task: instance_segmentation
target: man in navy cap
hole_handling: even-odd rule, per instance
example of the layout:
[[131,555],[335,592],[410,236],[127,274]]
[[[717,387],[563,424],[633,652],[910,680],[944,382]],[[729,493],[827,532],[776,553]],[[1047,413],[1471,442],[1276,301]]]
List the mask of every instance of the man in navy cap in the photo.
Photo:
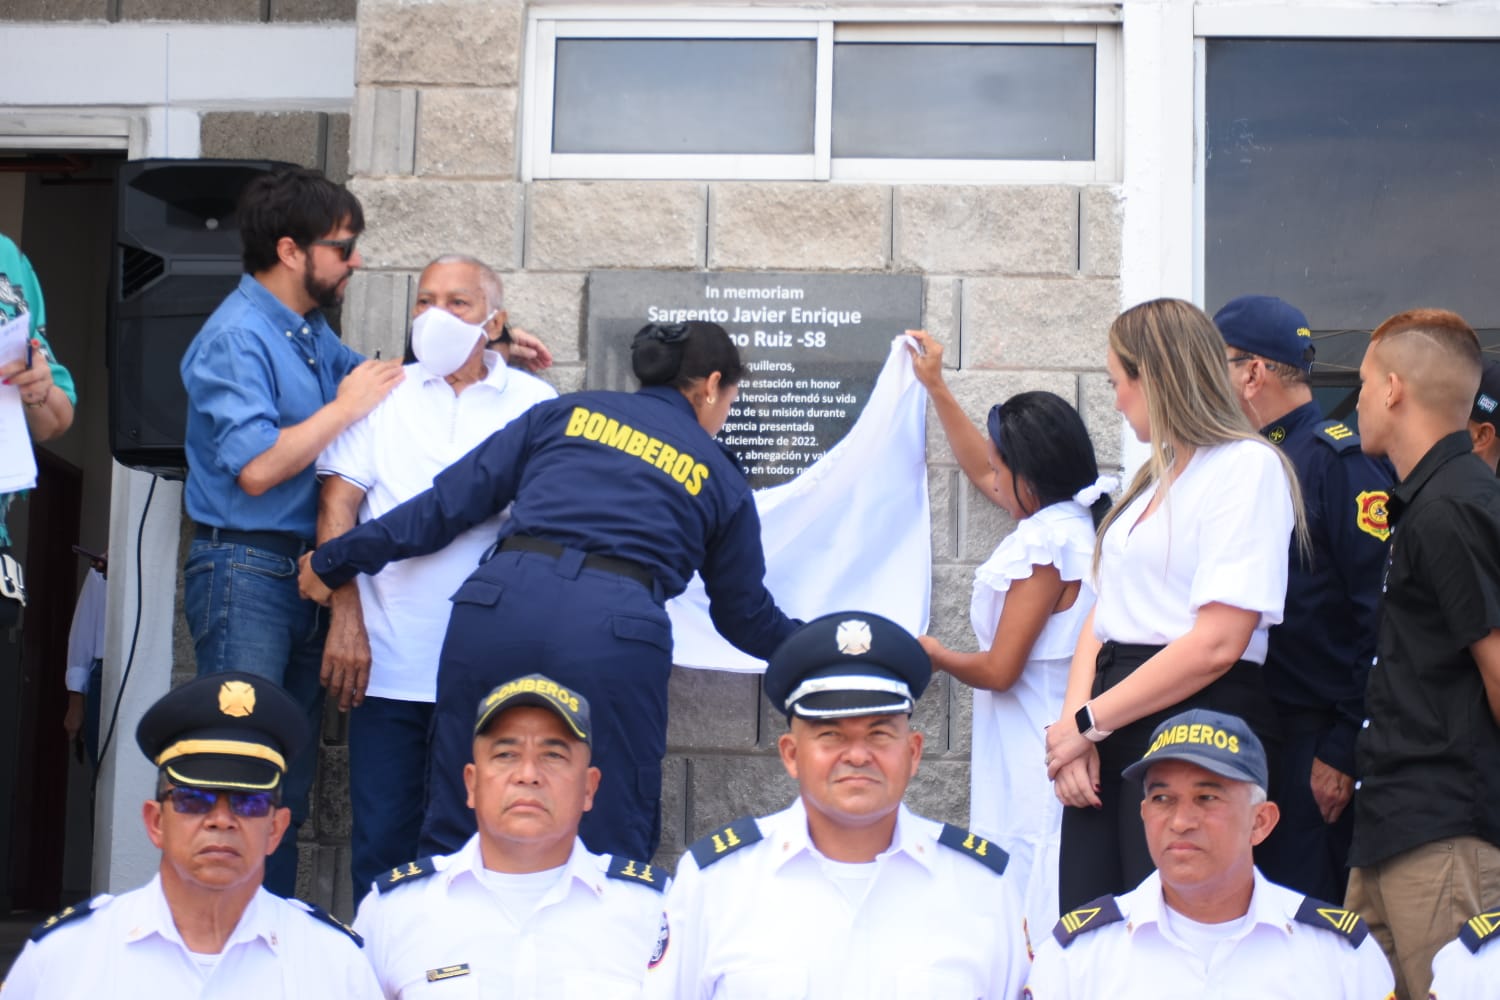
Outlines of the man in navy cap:
[[526,998],[637,996],[649,963],[667,946],[662,906],[667,873],[646,861],[590,853],[578,836],[580,818],[591,808],[601,773],[590,761],[594,729],[587,699],[541,674],[531,674],[495,687],[480,703],[474,728],[473,759],[463,770],[469,805],[474,811],[478,832],[457,852],[406,863],[379,877],[360,907],[356,925],[387,997],[411,997],[413,990],[432,989],[432,995]]
[[168,693],[146,712],[137,728],[137,743],[158,768],[157,794],[142,807],[147,834],[162,854],[159,872],[147,885],[118,896],[102,895],[56,914],[35,930],[5,983],[6,997],[162,996],[232,998],[283,996],[379,998],[379,990],[356,935],[318,907],[270,894],[262,888],[266,861],[289,828],[289,810],[280,804],[287,764],[309,737],[302,710],[282,689],[256,674],[225,672],[196,679]]
[[1354,746],[1364,714],[1364,694],[1375,643],[1379,588],[1389,533],[1385,503],[1395,474],[1386,461],[1363,454],[1356,432],[1339,421],[1324,420],[1308,381],[1314,353],[1308,321],[1302,312],[1279,298],[1252,294],[1232,300],[1214,317],[1226,343],[1231,380],[1247,418],[1294,464],[1303,497],[1310,546],[1306,552],[1292,539],[1283,622],[1271,628],[1264,675],[1282,730],[1283,743],[1271,781],[1282,818],[1255,856],[1269,879],[1321,898],[1343,899],[1353,822]]
[[1138,888],[1121,896],[1103,896],[1061,917],[1050,939],[1038,948],[1025,995],[1036,1000],[1103,997],[1150,1000],[1229,995],[1263,997],[1318,997],[1327,1000],[1389,1000],[1394,976],[1378,945],[1357,915],[1269,881],[1255,867],[1251,852],[1276,826],[1279,810],[1267,797],[1267,761],[1261,742],[1240,717],[1197,708],[1169,718],[1156,729],[1142,759],[1123,770],[1124,779],[1143,783],[1142,815],[1150,854],[1157,868]]
[[1474,452],[1494,471],[1500,463],[1500,361],[1492,358],[1484,361],[1479,386],[1468,422],[1468,427]]
[[790,724],[778,742],[782,763],[800,790],[791,807],[767,817],[734,821],[692,845],[667,896],[668,945],[647,977],[647,997],[670,998],[832,996],[1017,998],[1029,963],[1022,907],[1005,874],[1005,852],[966,830],[915,816],[901,801],[919,765],[924,737],[910,727],[910,713],[931,678],[930,661],[916,639],[895,623],[871,613],[843,612],[816,619],[795,631],[770,658],[764,684],[767,696]]

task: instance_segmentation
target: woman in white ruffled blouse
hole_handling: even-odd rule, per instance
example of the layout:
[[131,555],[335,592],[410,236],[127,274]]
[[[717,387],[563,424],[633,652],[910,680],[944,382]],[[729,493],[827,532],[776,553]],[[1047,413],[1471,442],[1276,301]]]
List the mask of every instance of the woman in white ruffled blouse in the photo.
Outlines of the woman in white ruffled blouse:
[[922,330],[913,332],[924,353],[912,353],[915,375],[928,390],[957,461],[974,486],[1018,523],[976,573],[970,617],[980,652],[951,651],[931,636],[920,637],[935,667],[974,687],[970,826],[1010,854],[1009,873],[1022,896],[1031,933],[1044,934],[1058,918],[1058,863],[1061,810],[1045,771],[1035,763],[1044,752],[1044,728],[1061,713],[1071,657],[1094,598],[1089,581],[1096,523],[1107,512],[1115,479],[1099,476],[1093,448],[1080,416],[1068,402],[1050,392],[1024,392],[990,409],[987,437],[969,421],[943,378],[942,347]]

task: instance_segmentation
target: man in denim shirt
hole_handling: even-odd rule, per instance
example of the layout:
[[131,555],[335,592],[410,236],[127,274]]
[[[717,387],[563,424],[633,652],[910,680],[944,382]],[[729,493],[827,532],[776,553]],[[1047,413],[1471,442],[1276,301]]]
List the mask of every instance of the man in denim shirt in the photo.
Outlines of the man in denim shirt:
[[[258,176],[246,187],[239,208],[245,274],[189,346],[179,367],[188,398],[185,446],[189,465],[184,504],[197,526],[185,568],[184,607],[196,648],[198,672],[249,671],[283,686],[305,711],[312,732],[318,732],[321,710],[320,664],[327,621],[319,606],[298,597],[296,556],[313,547],[317,507],[316,459],[335,437],[374,408],[403,377],[399,360],[367,361],[339,341],[320,311],[341,303],[350,276],[362,262],[354,244],[365,223],[356,197],[313,170],[290,169]],[[297,832],[307,814],[318,740],[310,740],[289,764],[284,791],[292,825],[267,865],[266,888],[290,896],[296,882]]]

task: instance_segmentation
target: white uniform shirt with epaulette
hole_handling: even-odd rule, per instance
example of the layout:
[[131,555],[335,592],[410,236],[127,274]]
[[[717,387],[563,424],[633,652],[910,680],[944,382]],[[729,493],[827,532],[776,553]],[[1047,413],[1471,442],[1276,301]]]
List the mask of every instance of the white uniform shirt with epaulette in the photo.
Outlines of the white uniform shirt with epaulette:
[[648,973],[646,996],[662,1000],[842,998],[857,1000],[943,998],[1017,998],[1030,963],[1021,904],[1004,875],[1005,853],[967,831],[922,818],[900,807],[891,846],[869,865],[839,865],[826,859],[811,843],[804,804],[800,797],[790,808],[759,820],[742,819],[698,842],[683,857],[666,903],[670,938],[661,961]]
[[1230,936],[1213,941],[1210,955],[1201,954],[1169,925],[1177,917],[1166,909],[1158,872],[1153,872],[1137,889],[1119,897],[1103,897],[1062,916],[1050,939],[1038,946],[1025,995],[1032,1000],[1109,997],[1113,1000],[1264,1000],[1269,997],[1305,997],[1320,1000],[1388,1000],[1393,994],[1393,976],[1384,954],[1357,915],[1269,882],[1256,870],[1248,917]]
[[321,1000],[332,997],[374,1000],[382,995],[355,934],[324,912],[299,901],[281,899],[261,889],[254,895],[219,956],[201,956],[190,952],[176,927],[158,876],[145,886],[118,896],[105,895],[63,911],[36,930],[4,983],[4,999],[83,1000],[104,997],[162,997],[177,1000],[264,1000],[268,997]]
[[477,834],[454,854],[423,859],[379,877],[361,905],[355,922],[386,998],[456,1000],[586,997],[604,999],[638,997],[648,965],[657,955],[664,934],[663,893],[669,878],[664,870],[642,862],[589,853],[577,838],[564,870],[526,916],[515,914],[486,882]]
[[1432,965],[1433,976],[1428,1000],[1474,1000],[1478,998],[1500,996],[1500,943],[1500,906],[1477,915],[1466,922],[1457,939],[1444,946],[1436,955]]

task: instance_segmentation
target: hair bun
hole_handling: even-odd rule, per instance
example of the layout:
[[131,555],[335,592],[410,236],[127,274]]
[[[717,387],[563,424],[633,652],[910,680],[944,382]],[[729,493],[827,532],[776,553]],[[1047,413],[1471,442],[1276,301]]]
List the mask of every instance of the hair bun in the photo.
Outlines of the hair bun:
[[685,342],[689,335],[689,329],[687,323],[679,323],[664,325],[652,323],[645,326],[637,332],[632,342],[632,349],[639,347],[644,341],[655,341],[663,344],[674,345]]

